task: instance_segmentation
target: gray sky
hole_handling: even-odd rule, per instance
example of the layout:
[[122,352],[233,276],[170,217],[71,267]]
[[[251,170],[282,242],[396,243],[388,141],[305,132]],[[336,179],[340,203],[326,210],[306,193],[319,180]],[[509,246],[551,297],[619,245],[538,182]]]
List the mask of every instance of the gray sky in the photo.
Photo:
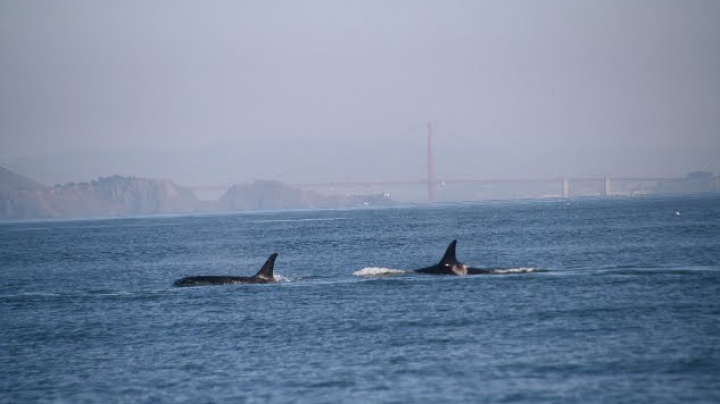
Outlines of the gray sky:
[[426,176],[426,121],[434,122],[436,171],[440,178],[536,178],[561,176],[680,176],[699,168],[720,173],[720,1],[418,1],[51,1],[1,0],[0,5],[0,164],[47,182],[81,181],[112,174],[170,178],[187,185],[268,178],[293,182],[416,179]]

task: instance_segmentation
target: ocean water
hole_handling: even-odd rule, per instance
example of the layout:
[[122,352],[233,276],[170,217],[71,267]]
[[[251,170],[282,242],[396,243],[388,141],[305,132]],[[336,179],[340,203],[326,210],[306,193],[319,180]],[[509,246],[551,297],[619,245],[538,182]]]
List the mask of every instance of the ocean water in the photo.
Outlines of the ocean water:
[[[234,403],[349,402],[396,403],[477,402],[505,403],[720,402],[720,197],[643,198],[424,205],[387,209],[247,213],[227,215],[0,223],[0,403],[119,403],[230,402]],[[274,269],[279,282],[273,284],[174,288],[173,280],[190,275],[253,275],[272,252],[280,252]],[[472,266],[504,269],[500,275],[445,277],[402,272],[436,263],[452,239],[458,239],[457,259]]]

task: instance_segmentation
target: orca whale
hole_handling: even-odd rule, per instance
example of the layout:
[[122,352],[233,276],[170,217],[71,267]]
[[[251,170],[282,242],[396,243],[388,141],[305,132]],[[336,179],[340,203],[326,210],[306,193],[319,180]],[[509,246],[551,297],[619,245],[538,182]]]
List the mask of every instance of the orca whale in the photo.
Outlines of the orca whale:
[[469,275],[490,274],[494,271],[487,269],[473,268],[463,263],[459,262],[456,258],[456,248],[457,240],[453,240],[448,247],[444,255],[438,264],[428,267],[414,270],[414,272],[437,275]]
[[261,284],[275,282],[273,271],[274,269],[274,262],[279,253],[272,253],[261,269],[253,276],[248,277],[228,276],[196,276],[186,277],[175,281],[173,285],[179,287],[202,286],[217,285],[240,284]]

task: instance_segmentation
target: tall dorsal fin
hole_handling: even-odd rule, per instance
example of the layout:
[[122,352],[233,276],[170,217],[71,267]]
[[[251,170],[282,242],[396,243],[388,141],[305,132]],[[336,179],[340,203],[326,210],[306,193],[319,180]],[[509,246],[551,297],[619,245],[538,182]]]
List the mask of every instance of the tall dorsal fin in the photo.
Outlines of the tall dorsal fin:
[[457,240],[453,240],[448,247],[444,255],[439,264],[454,264],[458,263],[457,259],[456,258],[456,248]]
[[279,253],[272,253],[260,270],[254,277],[260,277],[269,279],[273,278],[274,263]]

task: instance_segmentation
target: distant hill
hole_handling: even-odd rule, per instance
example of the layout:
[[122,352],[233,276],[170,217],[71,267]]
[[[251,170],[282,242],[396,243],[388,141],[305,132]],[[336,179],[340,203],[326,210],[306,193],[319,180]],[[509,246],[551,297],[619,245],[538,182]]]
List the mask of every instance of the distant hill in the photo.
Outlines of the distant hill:
[[295,188],[279,182],[258,180],[251,184],[234,185],[217,201],[201,202],[190,189],[179,186],[172,181],[120,176],[102,177],[91,182],[73,183],[48,187],[7,169],[1,169],[0,174],[0,219],[74,218],[79,217],[126,216],[171,213],[249,211],[261,210],[312,209],[386,205],[392,203],[387,195],[362,195],[330,196]]
[[170,181],[118,176],[108,177],[89,182],[75,183],[45,187],[9,170],[4,170],[2,186],[0,190],[0,219],[63,218],[103,216],[121,216],[166,213],[180,213],[196,211],[202,206],[192,191],[178,186]]
[[40,183],[22,175],[3,167],[0,167],[0,193],[5,192],[19,190],[36,191],[48,188]]

